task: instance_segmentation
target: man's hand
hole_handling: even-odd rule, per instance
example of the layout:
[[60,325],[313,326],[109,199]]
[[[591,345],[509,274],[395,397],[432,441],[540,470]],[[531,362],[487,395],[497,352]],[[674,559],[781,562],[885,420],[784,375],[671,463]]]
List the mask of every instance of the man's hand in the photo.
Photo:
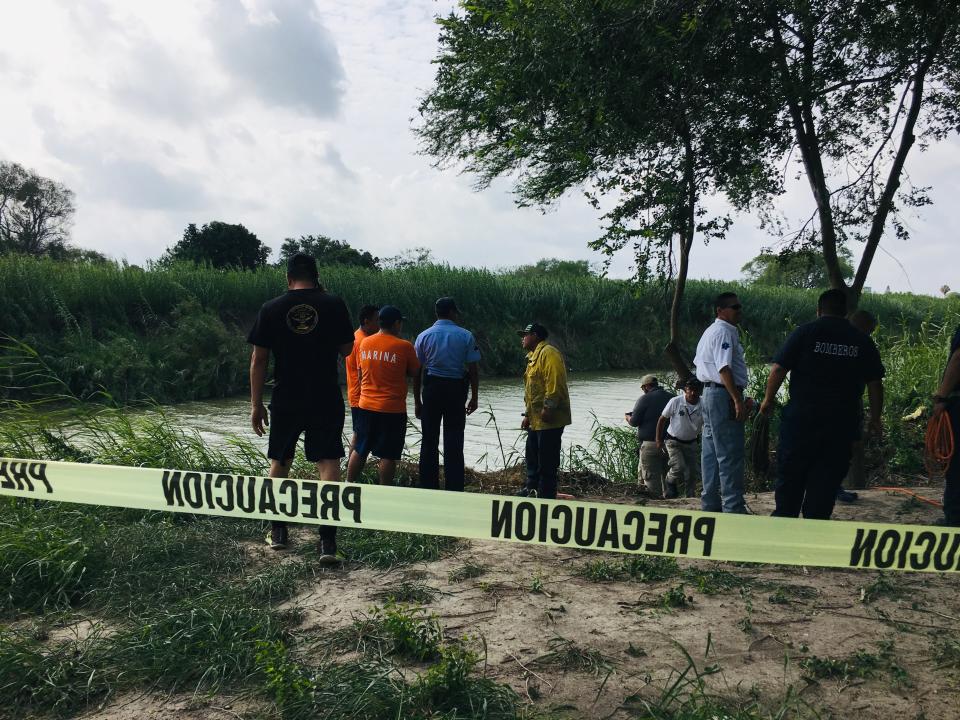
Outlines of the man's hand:
[[664,451],[664,443],[663,439],[657,439],[656,442],[656,448],[662,452]]
[[935,420],[939,419],[942,414],[946,411],[947,407],[946,402],[942,401],[935,401],[933,407],[932,418]]
[[467,415],[469,415],[476,411],[478,407],[478,400],[476,396],[472,396],[468,402],[465,409]]
[[269,425],[269,421],[267,411],[263,403],[252,406],[251,414],[251,422],[252,428],[256,435],[262,437],[265,432],[265,427]]
[[735,396],[734,398],[735,415],[734,419],[738,422],[744,422],[747,418],[748,413],[746,405],[740,397]]
[[545,422],[551,422],[553,415],[553,411],[545,406],[541,411],[541,419]]
[[422,402],[415,400],[415,417],[421,420],[422,414]]
[[521,425],[521,429],[524,430],[528,430],[530,425],[529,418],[525,416],[522,418]]
[[760,406],[759,411],[761,414],[769,417],[772,413],[775,405],[775,401],[765,399]]

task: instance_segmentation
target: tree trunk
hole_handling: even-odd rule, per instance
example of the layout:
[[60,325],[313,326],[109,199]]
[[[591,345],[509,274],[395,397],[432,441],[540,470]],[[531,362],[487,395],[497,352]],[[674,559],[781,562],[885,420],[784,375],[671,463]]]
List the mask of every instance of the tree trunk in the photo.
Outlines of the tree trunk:
[[670,313],[670,339],[664,349],[666,356],[682,383],[692,376],[690,365],[681,350],[681,333],[679,321],[679,315],[685,288],[689,266],[689,256],[695,232],[696,182],[694,174],[694,153],[688,125],[684,122],[680,128],[684,143],[685,157],[684,169],[685,201],[682,211],[683,222],[678,224],[679,233],[680,259]]

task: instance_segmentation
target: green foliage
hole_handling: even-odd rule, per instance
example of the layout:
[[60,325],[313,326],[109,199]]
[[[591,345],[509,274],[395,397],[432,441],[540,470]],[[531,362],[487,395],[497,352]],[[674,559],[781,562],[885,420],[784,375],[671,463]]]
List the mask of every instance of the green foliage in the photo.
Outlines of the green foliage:
[[428,604],[434,601],[440,591],[433,587],[422,583],[404,581],[395,586],[386,588],[378,592],[375,597],[397,604]]
[[610,560],[603,558],[585,563],[576,568],[576,574],[590,580],[599,582],[619,580],[627,578],[637,582],[656,582],[676,576],[680,571],[678,564],[674,558],[646,555],[632,555],[621,557],[615,560]]
[[544,258],[531,265],[523,265],[509,271],[512,275],[530,278],[547,276],[560,277],[586,277],[598,275],[588,260],[563,260],[555,258]]
[[336,240],[324,235],[307,235],[297,239],[287,238],[283,243],[280,250],[277,266],[284,269],[288,260],[297,253],[304,253],[313,257],[317,262],[318,266],[324,267],[341,265],[359,267],[370,269],[379,269],[379,259],[367,251],[362,251],[351,246],[346,241]]
[[906,671],[897,663],[893,641],[880,641],[878,652],[874,653],[861,649],[843,658],[822,658],[815,655],[802,659],[799,664],[806,677],[817,679],[840,679],[845,681],[854,678],[868,679],[877,677],[884,673],[888,673],[897,685],[908,685],[909,681]]
[[[748,262],[741,269],[748,284],[805,289],[826,289],[831,286],[823,261],[822,254],[809,248],[787,249],[777,254],[765,251]],[[841,247],[838,252],[840,270],[845,281],[851,279],[854,273],[851,263],[852,255],[846,247]]]
[[204,225],[198,230],[196,224],[190,223],[186,229],[181,240],[168,250],[164,258],[166,262],[186,261],[221,269],[227,268],[252,269],[263,267],[271,250],[241,224],[230,224],[219,221],[213,221]]
[[352,625],[332,633],[330,639],[333,645],[342,649],[354,650],[383,657],[392,655],[417,662],[422,662],[438,658],[443,637],[442,630],[435,616],[429,614],[421,607],[401,605],[389,601],[382,607],[372,607],[368,614],[355,619]]
[[487,572],[487,565],[470,560],[467,560],[464,564],[450,572],[448,578],[451,582],[458,583],[468,579],[479,577],[483,575]]
[[684,584],[680,584],[664,592],[659,601],[659,604],[668,609],[684,609],[689,607],[693,602],[693,597],[687,594]]

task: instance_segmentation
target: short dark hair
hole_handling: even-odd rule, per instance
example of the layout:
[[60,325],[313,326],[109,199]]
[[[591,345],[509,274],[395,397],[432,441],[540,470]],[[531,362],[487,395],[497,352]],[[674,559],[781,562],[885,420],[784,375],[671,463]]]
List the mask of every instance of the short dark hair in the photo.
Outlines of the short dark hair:
[[376,305],[368,305],[370,304],[361,306],[359,313],[359,322],[361,325],[365,323],[370,319],[378,315],[380,307]]
[[308,280],[318,284],[318,273],[316,261],[313,257],[307,254],[298,252],[289,258],[287,264],[287,277],[293,280],[300,281]]
[[698,378],[694,377],[689,377],[682,385],[682,387],[696,390],[698,392],[702,393],[703,389],[703,384]]
[[847,312],[847,298],[845,292],[842,290],[834,288],[824,292],[819,296],[817,307],[819,312],[824,315],[837,316],[846,316]]
[[735,299],[738,297],[737,293],[728,291],[721,293],[716,297],[714,305],[715,310],[720,310],[729,306],[731,300]]

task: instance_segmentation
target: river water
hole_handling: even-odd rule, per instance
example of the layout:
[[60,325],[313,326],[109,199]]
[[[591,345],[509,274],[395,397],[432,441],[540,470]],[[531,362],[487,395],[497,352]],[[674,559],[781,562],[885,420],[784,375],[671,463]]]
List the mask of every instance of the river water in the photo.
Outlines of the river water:
[[[465,459],[467,464],[480,469],[494,469],[522,458],[524,435],[520,430],[521,414],[524,410],[522,377],[508,378],[481,378],[478,410],[468,418],[465,436]],[[568,377],[574,423],[565,430],[563,438],[564,450],[575,444],[588,445],[594,420],[606,425],[624,424],[623,413],[630,411],[640,393],[639,378],[648,371],[572,372]],[[166,414],[184,427],[196,429],[204,439],[214,445],[223,443],[228,436],[239,436],[250,439],[266,453],[267,438],[256,438],[249,425],[249,399],[245,395],[218,400],[179,404],[165,408]],[[413,418],[412,394],[408,399],[408,413],[412,423],[407,432],[407,447],[416,454],[420,440],[419,422]],[[352,431],[348,409],[345,432],[349,435]]]

